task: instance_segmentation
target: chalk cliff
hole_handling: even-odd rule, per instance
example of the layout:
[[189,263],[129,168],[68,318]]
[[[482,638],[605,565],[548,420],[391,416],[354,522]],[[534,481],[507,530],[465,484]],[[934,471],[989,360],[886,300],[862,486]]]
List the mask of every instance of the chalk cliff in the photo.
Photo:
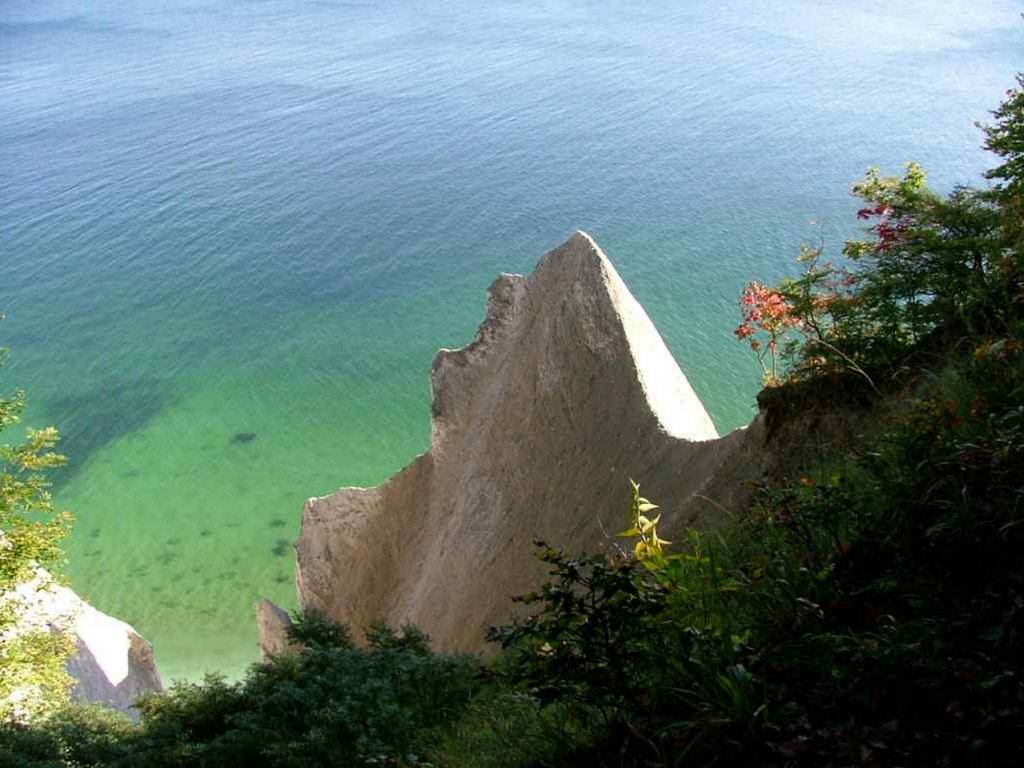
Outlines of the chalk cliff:
[[543,257],[531,276],[500,275],[490,287],[486,316],[471,344],[459,350],[441,349],[431,366],[432,424],[430,449],[382,485],[372,488],[349,488],[306,502],[297,546],[296,580],[301,604],[349,624],[356,633],[377,617],[396,625],[409,620],[430,634],[439,650],[481,651],[486,628],[511,617],[511,596],[534,588],[543,571],[532,555],[535,538],[581,550],[597,550],[625,525],[630,477],[642,483],[644,494],[662,504],[669,525],[663,530],[714,524],[739,497],[741,480],[758,472],[761,422],[722,438],[648,317],[592,238],[579,231],[566,243]]
[[155,662],[151,645],[129,625],[94,608],[69,588],[56,584],[45,570],[39,569],[36,577],[2,598],[20,603],[18,621],[10,631],[14,634],[44,631],[56,631],[74,638],[75,650],[67,664],[67,671],[74,680],[72,699],[81,702],[100,703],[133,716],[132,703],[145,692],[163,690],[162,680]]

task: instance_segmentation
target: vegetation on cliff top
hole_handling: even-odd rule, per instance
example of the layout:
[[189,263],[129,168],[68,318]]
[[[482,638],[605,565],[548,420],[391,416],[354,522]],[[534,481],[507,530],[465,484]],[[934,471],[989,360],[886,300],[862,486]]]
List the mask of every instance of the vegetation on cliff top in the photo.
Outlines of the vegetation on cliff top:
[[752,506],[722,531],[691,534],[673,545],[658,537],[658,509],[635,488],[622,546],[582,557],[541,544],[551,578],[521,601],[528,611],[521,621],[490,632],[504,652],[492,663],[432,653],[420,632],[375,627],[365,650],[352,647],[346,631],[307,615],[295,631],[303,650],[254,666],[240,684],[213,678],[142,699],[140,726],[90,709],[67,709],[39,726],[0,728],[0,765],[51,766],[317,765],[467,766],[1016,766],[1024,757],[1024,506],[1024,77],[985,127],[986,146],[1000,159],[985,190],[961,188],[944,197],[928,190],[922,170],[911,164],[899,178],[872,172],[853,191],[863,199],[864,238],[845,244],[840,265],[828,262],[823,246],[803,250],[801,274],[774,287],[753,283],[744,291],[739,336],[761,360],[772,406],[830,409],[853,397],[872,409],[846,448],[754,488]]
[[[44,472],[63,463],[63,457],[51,451],[59,438],[55,429],[27,430],[25,439],[17,445],[0,445],[0,721],[47,713],[66,702],[70,680],[64,670],[64,663],[70,651],[69,641],[43,627],[31,632],[16,626],[25,609],[25,600],[10,597],[13,590],[32,581],[38,567],[58,568],[63,558],[59,545],[71,521],[68,513],[55,513]],[[23,392],[17,391],[9,396],[0,396],[0,433],[19,423],[25,405]],[[0,348],[0,368],[7,351]]]

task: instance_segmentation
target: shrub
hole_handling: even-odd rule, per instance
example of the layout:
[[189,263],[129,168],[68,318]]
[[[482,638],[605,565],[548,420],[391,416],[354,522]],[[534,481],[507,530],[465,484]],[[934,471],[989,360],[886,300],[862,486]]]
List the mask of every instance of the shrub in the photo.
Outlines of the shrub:
[[56,768],[64,766],[87,766],[132,765],[131,759],[133,754],[130,744],[134,726],[126,716],[99,705],[73,705],[62,709],[46,719],[45,724],[30,726],[9,724],[0,728],[0,768]]
[[307,609],[301,611],[296,614],[292,623],[287,630],[288,640],[299,647],[330,649],[349,649],[353,647],[350,631],[348,627],[332,621],[323,612]]
[[98,720],[91,710],[71,710],[32,729],[10,727],[0,730],[0,748],[19,766],[205,766],[229,768],[233,766],[423,766],[444,729],[466,712],[480,685],[477,665],[471,658],[430,653],[423,635],[410,627],[399,633],[378,626],[378,634],[388,640],[364,651],[350,646],[347,630],[330,626],[322,617],[309,615],[297,618],[298,635],[307,647],[253,666],[242,681],[234,683],[212,674],[199,683],[175,683],[167,692],[148,694],[137,703],[142,722],[133,727],[118,719]]
[[841,252],[845,261],[838,266],[824,257],[824,245],[801,248],[802,274],[769,287],[753,281],[743,291],[740,301],[742,317],[735,336],[749,343],[759,362],[766,384],[850,372],[867,380],[877,392],[875,375],[885,376],[906,365],[912,354],[943,349],[922,350],[926,342],[939,336],[952,343],[966,334],[977,336],[1003,334],[1023,317],[1024,295],[1024,154],[1020,148],[1024,126],[1024,89],[1008,90],[1006,100],[993,114],[996,123],[985,127],[986,145],[1003,162],[985,175],[996,184],[986,191],[960,187],[944,198],[928,189],[924,170],[910,162],[901,176],[884,176],[874,168],[852,190],[864,203],[856,216],[867,224],[864,237],[846,242]]
[[573,760],[598,733],[590,719],[579,717],[573,709],[555,704],[544,706],[533,696],[510,689],[499,680],[484,686],[474,698],[464,715],[443,732],[433,753],[432,762],[445,768],[565,768],[576,764]]

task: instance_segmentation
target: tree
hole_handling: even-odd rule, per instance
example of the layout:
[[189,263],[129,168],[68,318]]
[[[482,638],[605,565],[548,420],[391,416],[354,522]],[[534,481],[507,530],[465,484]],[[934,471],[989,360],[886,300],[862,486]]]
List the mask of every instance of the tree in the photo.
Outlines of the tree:
[[1024,266],[1024,74],[1017,74],[1017,87],[1007,90],[1005,101],[992,113],[996,123],[981,126],[986,135],[985,147],[1000,158],[1001,164],[984,174],[994,184],[989,194],[1003,213],[1003,258],[1000,265],[1001,282],[1006,296],[1018,310],[1024,301],[1024,279],[1020,276]]
[[[72,649],[70,640],[46,627],[24,622],[34,592],[49,578],[40,579],[40,569],[58,569],[63,557],[60,544],[72,520],[68,513],[55,511],[45,473],[66,460],[53,450],[59,435],[54,427],[39,430],[28,429],[18,444],[0,444],[0,720],[23,719],[50,711],[67,699],[71,681],[65,670],[65,662]],[[9,395],[0,395],[0,433],[18,423],[25,406],[24,391],[18,390]],[[8,350],[0,348],[0,368],[5,361]]]

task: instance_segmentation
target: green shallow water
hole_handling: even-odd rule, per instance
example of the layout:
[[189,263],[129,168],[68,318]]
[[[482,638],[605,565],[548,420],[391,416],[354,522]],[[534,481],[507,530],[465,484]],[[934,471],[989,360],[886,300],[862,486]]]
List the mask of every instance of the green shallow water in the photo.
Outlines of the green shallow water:
[[[425,373],[438,344],[417,326],[417,317],[429,312],[438,296],[381,299],[340,314],[333,311],[297,311],[255,334],[252,349],[236,338],[237,357],[209,360],[199,368],[178,375],[157,407],[140,402],[140,411],[149,411],[143,423],[103,443],[60,489],[60,502],[78,513],[79,522],[68,548],[73,583],[110,613],[128,617],[139,626],[158,628],[160,662],[172,677],[195,676],[197,661],[215,660],[216,668],[235,673],[253,659],[253,605],[259,595],[285,606],[295,606],[292,541],[298,536],[300,511],[306,497],[330,492],[341,485],[373,485],[425,449],[429,440],[429,396]],[[115,393],[109,405],[84,406],[87,412],[110,407],[113,420],[134,403],[131,393]]]
[[193,679],[210,669],[237,675],[256,655],[253,604],[260,595],[294,606],[292,547],[304,499],[347,485],[377,484],[428,447],[428,367],[437,348],[467,343],[482,315],[486,286],[499,271],[524,272],[578,227],[593,233],[647,309],[722,431],[744,424],[752,412],[758,374],[750,357],[732,338],[738,290],[749,278],[772,279],[788,266],[800,242],[823,233],[831,247],[852,231],[854,203],[845,191],[867,166],[920,160],[941,189],[976,178],[987,162],[973,120],[982,119],[1024,64],[1021,2],[908,2],[897,8],[859,8],[838,0],[665,3],[399,1],[354,3],[271,0],[158,0],[144,4],[104,0],[9,0],[0,6],[0,236],[0,338],[15,354],[0,384],[30,391],[29,423],[59,425],[72,463],[57,476],[56,499],[78,517],[68,548],[71,584],[102,609],[130,621],[153,642],[165,677]]

